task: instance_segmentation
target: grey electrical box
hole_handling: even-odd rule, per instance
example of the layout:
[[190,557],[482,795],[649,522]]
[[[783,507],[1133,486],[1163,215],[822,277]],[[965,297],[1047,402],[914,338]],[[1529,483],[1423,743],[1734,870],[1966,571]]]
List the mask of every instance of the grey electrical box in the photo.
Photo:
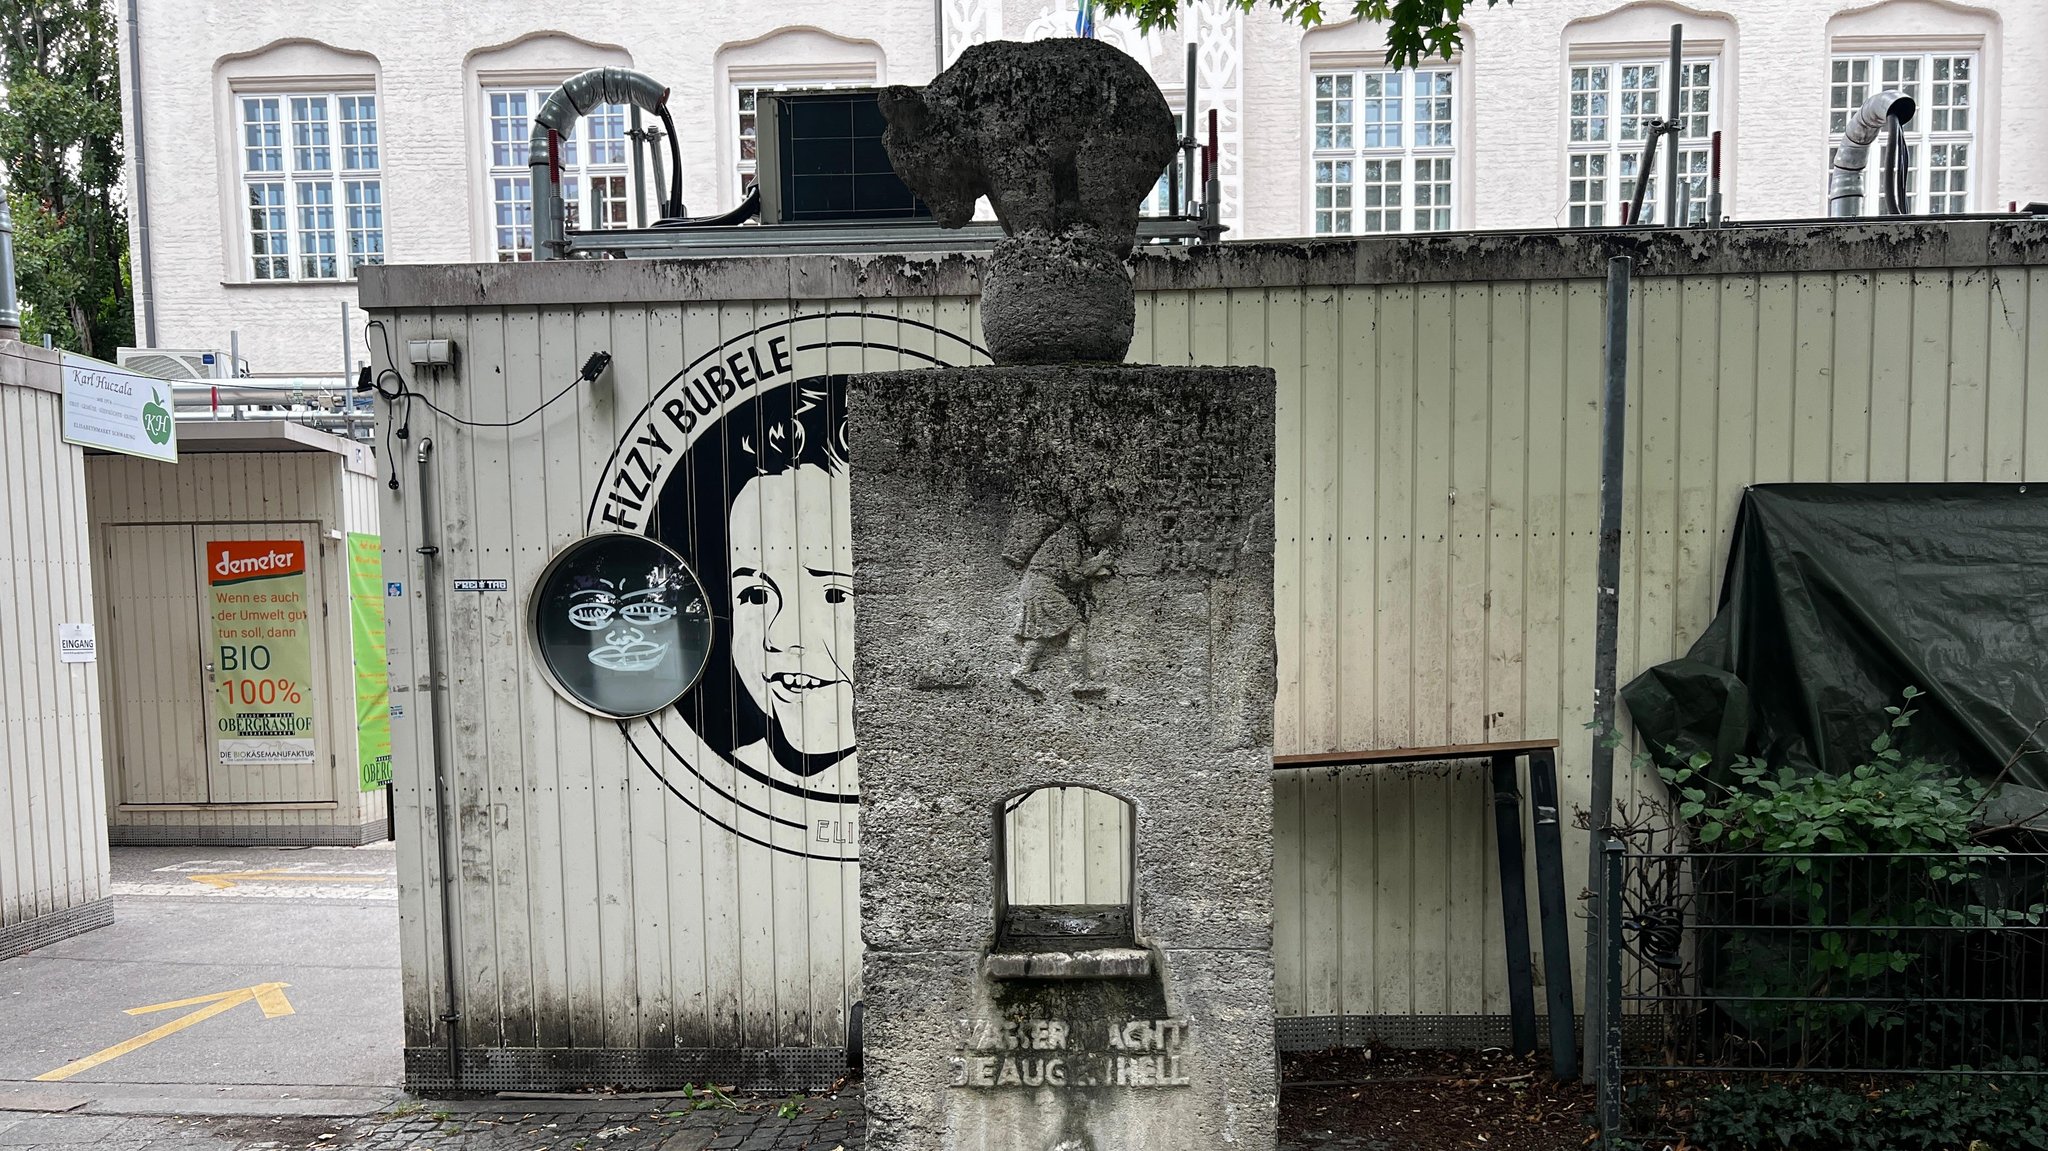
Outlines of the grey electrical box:
[[444,338],[427,339],[412,339],[408,341],[409,362],[416,367],[438,368],[453,366],[456,347],[452,340]]

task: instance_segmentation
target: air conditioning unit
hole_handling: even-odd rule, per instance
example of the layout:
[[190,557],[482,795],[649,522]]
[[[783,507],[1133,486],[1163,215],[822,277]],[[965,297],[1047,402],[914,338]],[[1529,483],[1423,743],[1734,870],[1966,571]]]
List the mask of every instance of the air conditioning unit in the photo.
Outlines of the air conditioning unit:
[[830,89],[761,94],[757,107],[757,185],[760,190],[762,225],[910,220],[929,219],[931,212],[894,172],[881,141],[886,126],[875,89]]
[[117,350],[117,364],[139,374],[172,381],[192,381],[245,378],[249,375],[247,362],[222,351],[123,347]]

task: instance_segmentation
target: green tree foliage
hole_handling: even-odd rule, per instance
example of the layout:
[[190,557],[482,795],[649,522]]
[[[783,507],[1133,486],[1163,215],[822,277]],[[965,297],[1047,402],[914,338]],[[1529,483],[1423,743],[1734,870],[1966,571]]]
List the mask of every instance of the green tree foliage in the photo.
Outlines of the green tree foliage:
[[[1386,25],[1387,63],[1394,67],[1411,67],[1432,55],[1448,59],[1461,42],[1458,23],[1466,9],[1477,5],[1480,0],[1349,0],[1332,0],[1327,4],[1322,0],[1233,0],[1248,12],[1264,6],[1279,10],[1286,19],[1308,28],[1331,19],[1357,18]],[[1103,12],[1136,16],[1143,28],[1175,26],[1182,0],[1100,0]],[[1503,0],[1483,0],[1488,8],[1498,5]]]
[[0,100],[0,151],[7,165],[7,190],[13,214],[24,339],[35,341],[47,332],[57,345],[110,360],[117,346],[134,343],[134,320],[129,276],[127,217],[121,194],[122,130],[115,18],[106,0],[0,0],[0,74],[6,89]]

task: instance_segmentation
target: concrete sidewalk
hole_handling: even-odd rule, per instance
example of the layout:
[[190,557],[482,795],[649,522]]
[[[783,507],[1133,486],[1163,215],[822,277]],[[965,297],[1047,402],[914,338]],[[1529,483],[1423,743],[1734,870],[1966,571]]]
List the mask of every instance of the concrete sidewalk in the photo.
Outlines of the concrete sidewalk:
[[93,1109],[173,1115],[297,1106],[303,1114],[370,1113],[398,1097],[401,1045],[394,853],[386,844],[365,849],[121,848],[114,851],[114,924],[0,961],[0,1106],[68,1107],[87,1100]]

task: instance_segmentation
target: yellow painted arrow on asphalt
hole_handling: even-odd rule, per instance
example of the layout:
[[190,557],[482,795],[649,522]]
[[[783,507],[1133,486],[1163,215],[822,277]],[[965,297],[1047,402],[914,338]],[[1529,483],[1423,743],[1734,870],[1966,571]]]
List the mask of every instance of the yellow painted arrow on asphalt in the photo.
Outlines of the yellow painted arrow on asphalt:
[[266,1018],[275,1018],[296,1013],[283,992],[289,983],[270,982],[225,992],[165,1002],[126,1010],[128,1015],[139,1015],[194,1006],[198,1009],[150,1031],[36,1077],[36,1081],[60,1081],[124,1055],[252,1000],[260,1006]]
[[294,872],[283,869],[272,869],[262,871],[189,875],[188,880],[219,889],[226,889],[242,882],[276,882],[280,881],[374,884],[386,877],[380,873],[331,874],[314,874]]

